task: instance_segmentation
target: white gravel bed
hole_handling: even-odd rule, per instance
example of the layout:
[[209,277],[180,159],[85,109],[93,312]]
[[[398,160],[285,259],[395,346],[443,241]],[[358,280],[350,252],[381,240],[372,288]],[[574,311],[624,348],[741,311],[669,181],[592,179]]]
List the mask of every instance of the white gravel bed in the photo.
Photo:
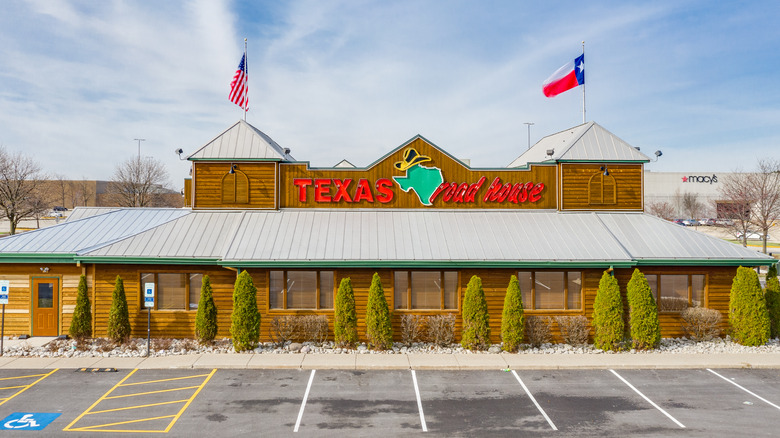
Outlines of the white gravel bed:
[[[283,346],[271,343],[263,343],[253,350],[245,353],[237,353],[233,350],[231,340],[226,338],[207,345],[202,345],[191,339],[153,339],[150,352],[151,357],[193,354],[300,354],[304,353],[323,354],[470,354],[501,354],[501,344],[494,344],[486,351],[472,351],[464,349],[458,344],[452,344],[444,347],[425,343],[415,343],[409,346],[398,343],[391,350],[381,351],[369,350],[365,344],[359,344],[356,349],[337,348],[332,341],[319,345],[311,343],[287,343]],[[737,344],[727,338],[699,342],[684,338],[663,338],[658,349],[648,351],[626,350],[618,352],[604,351],[595,348],[591,345],[573,346],[566,344],[544,344],[538,347],[523,345],[517,354],[675,354],[683,353],[694,354],[721,353],[780,353],[780,340],[776,338],[759,347],[748,347]],[[4,355],[16,357],[139,357],[146,356],[147,339],[135,338],[125,345],[117,346],[106,339],[96,338],[79,345],[73,340],[55,340],[41,347],[33,347],[24,341],[19,344],[5,347]]]

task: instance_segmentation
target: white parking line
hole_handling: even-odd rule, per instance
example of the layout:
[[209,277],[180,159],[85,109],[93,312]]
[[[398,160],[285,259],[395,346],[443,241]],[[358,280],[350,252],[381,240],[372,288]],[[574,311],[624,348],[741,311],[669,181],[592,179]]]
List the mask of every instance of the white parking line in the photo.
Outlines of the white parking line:
[[411,370],[412,377],[417,400],[421,423],[423,432],[427,432],[427,427],[422,407],[420,394],[417,381],[416,376],[415,370]]
[[758,395],[738,384],[719,374],[711,369],[706,370],[712,373],[724,380],[734,385],[762,401],[776,408],[776,409],[780,409],[780,406],[777,405],[769,401]]
[[670,419],[675,423],[681,428],[685,428],[685,426],[663,409],[647,397],[621,376],[616,372],[614,370],[610,369],[611,372],[628,386],[635,392],[638,394],[648,402],[654,407]]
[[526,393],[546,420],[553,430],[558,430],[554,423],[551,420],[530,392],[519,376],[514,369],[512,373],[523,388]]
[[306,390],[304,395],[299,413],[297,419],[294,429],[294,432],[298,432],[300,424],[307,400],[313,380],[316,370],[313,369],[310,376]]

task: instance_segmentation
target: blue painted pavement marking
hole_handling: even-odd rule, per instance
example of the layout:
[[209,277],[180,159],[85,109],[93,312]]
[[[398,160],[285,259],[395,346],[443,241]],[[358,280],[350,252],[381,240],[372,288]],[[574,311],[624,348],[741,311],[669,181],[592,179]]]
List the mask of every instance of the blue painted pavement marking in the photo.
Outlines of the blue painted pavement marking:
[[42,430],[62,414],[60,413],[30,413],[16,412],[0,420],[0,430]]

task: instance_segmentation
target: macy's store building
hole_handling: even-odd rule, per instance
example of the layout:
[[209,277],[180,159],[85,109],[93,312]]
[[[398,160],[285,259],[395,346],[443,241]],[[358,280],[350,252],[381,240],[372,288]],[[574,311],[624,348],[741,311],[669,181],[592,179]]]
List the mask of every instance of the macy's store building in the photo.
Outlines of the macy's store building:
[[0,239],[0,280],[10,281],[10,302],[5,313],[8,334],[55,335],[67,333],[74,308],[79,275],[87,276],[94,318],[94,335],[105,336],[115,277],[123,277],[135,336],[146,334],[146,315],[141,296],[144,284],[155,283],[157,296],[151,319],[153,337],[192,337],[202,276],[209,275],[219,316],[219,336],[229,336],[233,286],[238,272],[248,271],[255,282],[261,319],[261,339],[268,340],[271,320],[280,315],[327,315],[332,331],[334,294],[341,279],[350,276],[355,292],[360,336],[364,336],[365,307],[372,274],[379,272],[390,305],[397,338],[402,314],[453,314],[460,331],[460,309],[466,285],[473,274],[482,277],[495,342],[499,342],[501,310],[511,274],[519,276],[527,315],[584,315],[590,319],[598,283],[604,270],[612,269],[624,289],[634,267],[644,271],[658,299],[663,336],[680,335],[679,312],[690,305],[717,309],[727,317],[729,291],[737,266],[758,266],[776,262],[765,255],[644,214],[644,166],[650,159],[593,121],[546,137],[505,168],[475,169],[418,135],[364,168],[349,167],[315,168],[297,160],[265,134],[241,120],[191,155],[192,175],[185,186],[186,208],[77,208],[63,224]]

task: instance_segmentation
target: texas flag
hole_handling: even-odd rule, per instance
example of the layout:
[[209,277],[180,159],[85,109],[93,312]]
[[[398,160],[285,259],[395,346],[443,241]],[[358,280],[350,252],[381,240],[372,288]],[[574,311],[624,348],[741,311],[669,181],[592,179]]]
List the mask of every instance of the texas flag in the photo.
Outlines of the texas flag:
[[584,54],[581,55],[560,68],[547,79],[543,85],[543,92],[546,97],[553,97],[568,90],[585,83],[584,62]]

